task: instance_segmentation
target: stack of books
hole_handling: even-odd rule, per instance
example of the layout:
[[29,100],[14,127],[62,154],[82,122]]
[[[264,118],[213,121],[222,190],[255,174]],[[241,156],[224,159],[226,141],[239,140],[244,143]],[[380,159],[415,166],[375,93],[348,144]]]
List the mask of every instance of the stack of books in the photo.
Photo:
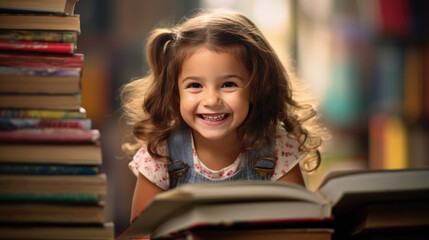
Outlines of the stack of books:
[[80,32],[80,16],[73,13],[76,0],[36,0],[28,1],[0,0],[0,239],[65,239],[111,239],[115,238],[113,224],[105,220],[104,198],[107,190],[106,175],[99,170],[102,160],[99,130],[92,129],[91,122],[81,104],[81,80],[84,63],[84,54],[75,53],[77,38]]

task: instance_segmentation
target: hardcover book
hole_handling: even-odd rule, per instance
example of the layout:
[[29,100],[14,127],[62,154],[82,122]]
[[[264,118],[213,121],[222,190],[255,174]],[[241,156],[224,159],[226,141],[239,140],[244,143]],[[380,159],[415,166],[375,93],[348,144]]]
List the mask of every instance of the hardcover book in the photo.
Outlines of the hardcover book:
[[56,110],[34,109],[0,109],[0,118],[35,118],[58,119],[71,119],[69,118],[84,119],[86,116],[86,110],[80,106],[79,110],[69,110],[71,111],[63,110]]
[[4,66],[17,67],[22,67],[45,68],[78,68],[82,69],[84,62],[84,55],[79,53],[69,54],[51,54],[29,53],[0,53],[0,65]]
[[66,235],[68,239],[75,240],[83,239],[88,240],[114,240],[114,224],[111,222],[107,222],[103,224],[96,224],[84,225],[80,224],[70,225],[58,225],[60,224],[46,225],[35,224],[16,226],[18,225],[0,225],[0,238],[4,239],[19,240],[27,239],[42,240],[56,240],[64,238]]
[[36,52],[59,53],[74,53],[76,46],[74,43],[67,43],[45,42],[22,41],[8,41],[0,40],[0,50],[7,51],[15,51],[32,52]]
[[[5,79],[11,76],[20,79],[18,78],[29,79],[25,77],[43,76],[47,77],[49,76],[76,77],[80,78],[82,73],[82,69],[77,67],[66,67],[62,68],[54,67],[51,68],[47,67],[39,68],[41,67],[20,67],[0,66],[0,77]],[[58,89],[60,87],[50,87]]]
[[91,119],[52,119],[30,118],[0,118],[0,130],[8,130],[29,129],[33,129],[56,128],[62,128],[83,129],[90,130],[92,122]]
[[4,142],[15,143],[15,142],[28,143],[32,142],[33,143],[94,143],[99,141],[100,135],[99,131],[96,129],[87,130],[85,129],[61,128],[45,128],[43,129],[31,129],[9,130],[11,131],[4,130],[0,130],[0,142]]
[[26,14],[0,14],[0,29],[26,30],[47,30],[70,31],[74,31],[80,33],[80,15],[70,15],[66,16],[60,15],[48,15]]
[[71,223],[88,224],[103,223],[105,219],[104,216],[104,203],[87,205],[83,204],[38,204],[22,203],[15,204],[9,203],[11,204],[0,204],[0,223],[21,223],[19,224],[28,223],[53,223],[58,224],[63,223],[73,224]]
[[80,74],[77,76],[55,76],[33,75],[0,75],[0,92],[7,93],[47,93],[64,94],[77,93],[81,92],[81,79]]
[[101,146],[96,142],[92,144],[82,143],[81,144],[77,143],[70,144],[66,143],[62,144],[40,143],[10,143],[0,142],[0,164],[12,163],[19,164],[17,163],[26,164],[47,164],[56,165],[60,164],[67,165],[101,165],[102,159]]
[[5,108],[28,109],[45,109],[68,110],[78,110],[81,106],[81,94],[0,94],[0,108]]
[[70,43],[77,44],[77,32],[65,31],[49,31],[27,30],[2,30],[0,33],[0,40],[15,41],[23,41],[46,42]]
[[107,188],[106,175],[103,173],[95,175],[54,175],[50,176],[44,175],[0,175],[0,194],[24,194],[41,195],[64,194],[95,194],[102,195],[106,194]]
[[74,11],[75,5],[78,0],[0,0],[0,12],[5,12],[28,13],[28,12],[32,13],[49,14],[53,14],[72,15]]

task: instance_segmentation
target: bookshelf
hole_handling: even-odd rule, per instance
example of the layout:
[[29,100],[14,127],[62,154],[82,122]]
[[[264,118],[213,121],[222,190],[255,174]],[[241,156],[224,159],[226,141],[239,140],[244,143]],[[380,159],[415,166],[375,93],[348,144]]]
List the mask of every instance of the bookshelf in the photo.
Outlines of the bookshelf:
[[[298,7],[298,48],[297,61],[299,74],[315,86],[323,86],[316,89],[322,97],[321,106],[323,118],[333,134],[333,139],[324,155],[321,169],[327,171],[337,168],[394,169],[428,167],[429,163],[427,159],[429,138],[428,117],[429,82],[428,65],[428,20],[426,16],[429,6],[426,1],[411,0],[377,1],[332,1],[311,5],[299,2]],[[308,67],[321,64],[327,68]]]

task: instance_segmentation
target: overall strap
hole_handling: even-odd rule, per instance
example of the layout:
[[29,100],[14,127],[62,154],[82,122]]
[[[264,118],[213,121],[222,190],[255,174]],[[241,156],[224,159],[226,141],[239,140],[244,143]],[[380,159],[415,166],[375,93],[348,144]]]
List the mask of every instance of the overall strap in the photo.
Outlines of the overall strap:
[[[168,165],[167,169],[171,178],[176,178],[183,175],[189,167],[188,164],[192,164],[193,158],[192,154],[192,150],[191,135],[188,129],[182,127],[177,131],[172,134],[167,140],[168,154],[172,161]],[[191,162],[186,163],[190,160]]]
[[272,138],[269,145],[265,146],[261,151],[257,152],[248,152],[246,161],[251,161],[251,163],[246,166],[251,166],[252,170],[253,171],[257,173],[261,178],[266,179],[271,178],[272,173],[273,174],[276,162],[274,154],[274,139]]

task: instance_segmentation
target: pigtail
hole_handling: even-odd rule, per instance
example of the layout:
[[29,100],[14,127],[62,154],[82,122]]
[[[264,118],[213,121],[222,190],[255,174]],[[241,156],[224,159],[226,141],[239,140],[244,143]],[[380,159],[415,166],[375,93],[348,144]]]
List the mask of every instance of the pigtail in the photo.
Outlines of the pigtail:
[[149,62],[150,67],[154,75],[157,76],[161,75],[162,71],[164,70],[168,60],[166,54],[167,46],[173,38],[173,34],[171,30],[163,28],[165,29],[157,29],[153,31],[148,40],[146,47],[147,58]]
[[157,158],[164,158],[167,156],[161,156],[157,151],[158,146],[170,135],[172,130],[177,128],[180,117],[177,109],[179,109],[178,91],[176,85],[176,76],[171,67],[172,55],[171,45],[175,38],[175,34],[169,29],[158,29],[153,31],[149,38],[146,46],[147,58],[151,68],[152,82],[147,92],[142,108],[150,117],[144,120],[134,128],[135,135],[139,136],[144,136],[148,139],[147,144],[148,152],[153,156]]

